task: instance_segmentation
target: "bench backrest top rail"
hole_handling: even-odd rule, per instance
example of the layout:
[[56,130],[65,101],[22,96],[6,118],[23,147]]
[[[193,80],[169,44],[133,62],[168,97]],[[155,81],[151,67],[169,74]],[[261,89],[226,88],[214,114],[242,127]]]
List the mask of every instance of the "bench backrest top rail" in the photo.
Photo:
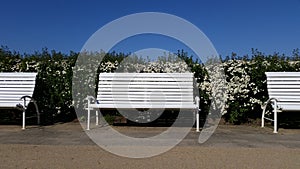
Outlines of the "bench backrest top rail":
[[122,108],[181,108],[185,107],[190,108],[194,106],[193,79],[194,77],[192,73],[100,73],[99,78],[97,98],[98,103],[104,108],[115,108],[113,107]]
[[278,101],[278,106],[279,106],[284,110],[300,110],[300,72],[266,72],[268,93],[270,98],[276,98]]
[[[23,104],[23,102],[20,98],[23,96],[28,96],[32,97],[35,85],[37,73],[27,72],[0,72],[0,108],[12,108],[16,107],[17,104]],[[30,103],[28,99],[27,104]]]

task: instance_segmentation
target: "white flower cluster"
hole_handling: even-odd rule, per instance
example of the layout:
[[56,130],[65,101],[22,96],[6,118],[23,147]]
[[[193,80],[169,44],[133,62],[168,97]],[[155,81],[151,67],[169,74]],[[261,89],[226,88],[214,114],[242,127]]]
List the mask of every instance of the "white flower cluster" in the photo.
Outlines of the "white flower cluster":
[[[229,61],[215,65],[213,64],[206,67],[210,73],[204,77],[204,82],[199,85],[200,89],[205,92],[211,96],[212,99],[212,94],[217,87],[221,85],[225,86],[226,90],[223,88],[224,93],[222,98],[216,98],[226,103],[226,104],[223,110],[222,114],[225,114],[230,105],[230,103],[237,102],[241,103],[239,108],[245,107],[249,108],[253,108],[255,104],[262,105],[262,101],[258,98],[253,97],[259,90],[256,85],[251,79],[249,72],[251,72],[251,65],[254,63],[250,61],[238,60],[229,60]],[[222,74],[222,72],[226,79],[226,83],[223,79]]]
[[[119,63],[115,63],[115,65],[120,65],[113,68],[118,70],[115,71],[118,72],[132,72],[151,73],[180,73],[189,72],[189,69],[187,65],[184,61],[180,60],[166,61],[161,61],[161,60],[149,62],[132,62],[132,60],[128,60],[124,59],[126,60],[118,64]],[[108,68],[101,68],[101,70],[108,70]],[[109,66],[112,63],[108,63]],[[103,66],[104,64],[100,65]]]
[[113,63],[109,61],[108,62],[102,63],[101,62],[100,68],[100,72],[112,72],[117,69],[118,65],[119,65],[118,62],[119,61],[116,61]]
[[57,61],[49,60],[48,61],[49,66],[46,66],[46,68],[38,68],[38,73],[43,76],[43,80],[49,82],[48,85],[50,91],[53,96],[57,97],[56,99],[60,101],[59,105],[55,105],[58,106],[65,105],[69,107],[72,106],[71,100],[71,95],[72,83],[70,79],[70,71],[72,70],[71,65],[67,60],[62,59]]
[[34,60],[26,60],[22,62],[22,60],[18,58],[7,58],[7,60],[4,60],[8,63],[0,63],[0,70],[1,72],[5,72],[9,71],[10,72],[36,72],[38,70],[40,63]]
[[[222,115],[226,113],[226,109],[227,107],[226,102],[228,98],[228,94],[227,85],[225,77],[223,65],[221,64],[216,63],[212,64],[209,64],[205,66],[206,70],[207,70],[208,74],[205,75],[202,83],[198,84],[200,90],[204,91],[208,96],[209,94],[209,100],[211,100],[211,110],[220,110]],[[202,96],[200,99],[204,99]],[[204,103],[208,103],[206,100]]]

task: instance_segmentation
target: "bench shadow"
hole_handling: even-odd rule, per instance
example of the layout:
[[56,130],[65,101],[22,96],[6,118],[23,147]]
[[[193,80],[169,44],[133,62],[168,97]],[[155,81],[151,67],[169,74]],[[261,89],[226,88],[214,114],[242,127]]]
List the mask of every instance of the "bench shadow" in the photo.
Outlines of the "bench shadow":
[[[190,115],[182,117],[175,123],[177,124],[174,124],[176,120],[178,120],[177,118],[173,118],[168,116],[167,114],[163,114],[163,115],[153,121],[145,123],[142,123],[129,120],[122,116],[117,116],[114,121],[111,125],[116,126],[125,126],[144,127],[172,127],[170,126],[179,127],[191,127],[191,124],[195,129],[196,125],[196,122],[194,117]],[[205,119],[204,118],[200,118],[200,128],[202,128],[203,127],[205,123]]]
[[278,114],[279,124],[279,128],[290,129],[300,129],[300,112],[283,112]]

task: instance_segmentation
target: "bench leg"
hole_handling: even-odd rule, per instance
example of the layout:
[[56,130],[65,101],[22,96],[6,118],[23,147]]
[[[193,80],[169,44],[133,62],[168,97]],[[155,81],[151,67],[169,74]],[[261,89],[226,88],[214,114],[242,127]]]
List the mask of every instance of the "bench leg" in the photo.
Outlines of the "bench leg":
[[267,106],[267,102],[266,102],[263,108],[262,116],[261,121],[261,127],[264,128],[265,124],[265,113]]
[[87,121],[87,129],[85,130],[90,130],[90,108],[88,108]]
[[199,125],[200,127],[199,122],[199,111],[196,111],[196,132],[200,132],[199,127],[200,129]]
[[262,114],[261,127],[264,128],[265,120],[265,107]]
[[96,112],[96,125],[99,125],[99,114],[97,109]]
[[24,131],[25,127],[25,110],[24,108],[22,115],[22,128]]
[[273,133],[278,133],[278,125],[277,127],[278,123],[278,121],[277,123],[278,119],[277,114],[278,116],[277,111],[277,106],[275,101],[274,117],[274,129]]

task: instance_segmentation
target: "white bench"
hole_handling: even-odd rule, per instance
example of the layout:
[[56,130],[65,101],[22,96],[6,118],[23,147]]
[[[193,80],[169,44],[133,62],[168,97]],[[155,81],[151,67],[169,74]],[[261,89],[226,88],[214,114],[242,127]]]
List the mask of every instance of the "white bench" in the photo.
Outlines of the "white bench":
[[[266,72],[267,80],[267,85],[269,97],[268,101],[265,104],[263,108],[262,119],[262,127],[264,127],[264,121],[265,119],[270,120],[274,122],[274,133],[277,133],[278,125],[278,119],[277,114],[278,112],[287,111],[300,111],[300,72]],[[274,115],[274,119],[272,119],[265,117],[266,109],[268,103],[271,103],[272,105]]]
[[32,100],[33,91],[34,91],[36,77],[37,73],[33,73],[7,72],[1,72],[0,75],[0,108],[3,109],[19,109],[23,111],[22,116],[22,129],[25,129],[25,112],[28,105]]
[[[96,100],[90,96],[87,97],[88,101],[88,105],[87,110],[88,110],[87,121],[87,130],[90,130],[90,111],[94,109],[107,109],[111,108],[120,109],[189,109],[196,112],[196,128],[199,132],[199,102],[200,100],[198,96],[194,97],[194,77],[192,73],[100,73],[99,78],[97,98]],[[98,111],[96,111],[96,125],[98,125]]]

